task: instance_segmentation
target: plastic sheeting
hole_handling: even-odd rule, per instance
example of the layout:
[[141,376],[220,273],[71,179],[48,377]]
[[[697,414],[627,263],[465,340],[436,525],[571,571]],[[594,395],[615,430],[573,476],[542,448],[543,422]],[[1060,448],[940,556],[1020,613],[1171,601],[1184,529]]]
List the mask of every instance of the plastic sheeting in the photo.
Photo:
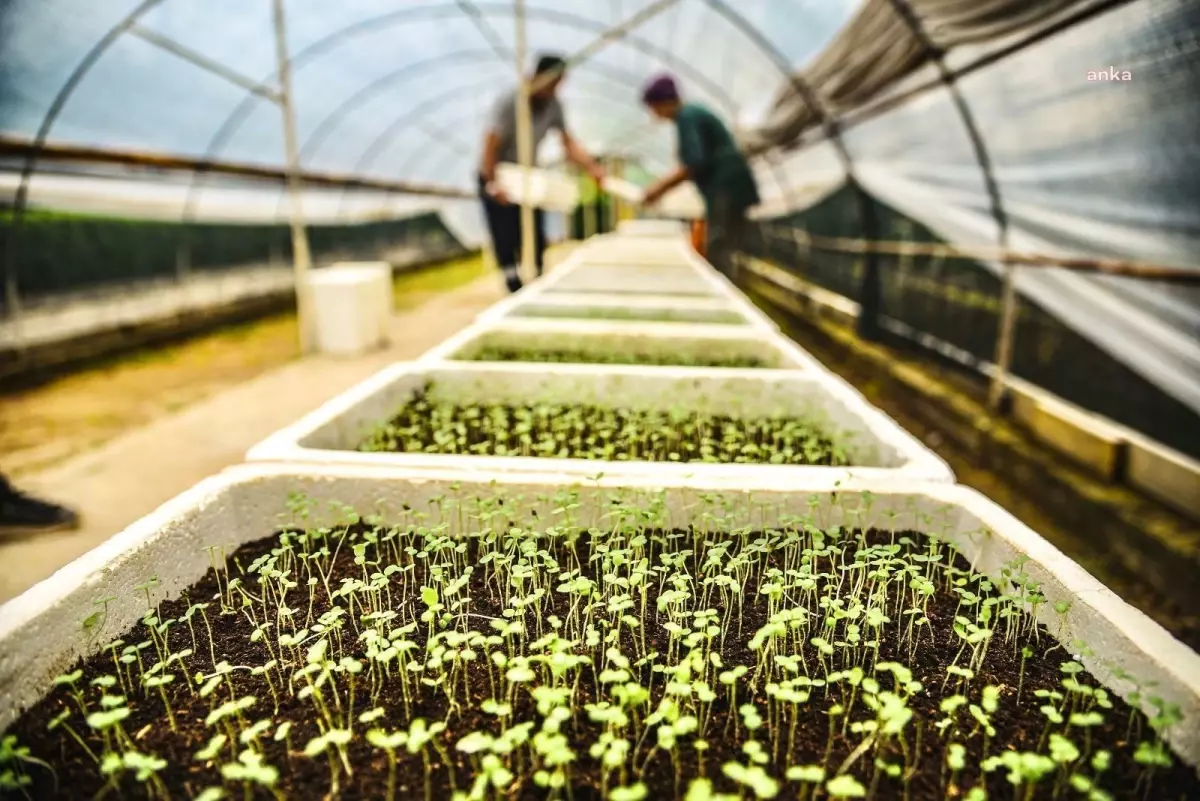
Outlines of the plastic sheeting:
[[[1009,223],[1010,248],[1030,252],[1140,260],[1200,271],[1200,3],[1184,0],[1143,0],[1114,9],[960,79],[960,90],[983,136]],[[997,228],[982,171],[963,124],[947,90],[936,90],[846,131],[845,139],[861,184],[871,194],[957,245],[995,247]],[[1171,286],[1124,278],[1078,274],[1059,269],[1020,268],[1017,289],[1173,397],[1200,413],[1200,287]],[[784,167],[788,174],[825,177],[814,181],[816,195],[841,185],[828,143],[789,154]],[[1000,42],[951,50],[950,67],[966,64],[1006,43]],[[1088,80],[1088,71],[1129,70],[1130,81]],[[895,93],[937,77],[929,66],[894,88]]]
[[[514,2],[505,0],[340,0],[336,3],[285,0],[302,167],[314,170],[366,174],[473,190],[486,118],[497,96],[516,84]],[[639,103],[639,85],[659,71],[674,72],[689,95],[710,105],[735,125],[751,125],[766,111],[783,78],[779,62],[799,66],[814,57],[853,13],[860,0],[739,0],[731,5],[745,30],[703,0],[680,0],[623,38],[610,43],[572,73],[562,91],[572,132],[592,151],[627,155],[648,175],[664,172],[674,164],[674,140],[669,126],[654,123]],[[128,33],[117,38],[79,83],[50,132],[49,140],[280,165],[283,151],[280,114],[273,105]],[[0,4],[0,132],[31,139],[71,71],[111,29],[145,2],[138,0],[3,0]],[[149,189],[84,182],[38,173],[30,185],[30,204],[163,217],[187,208],[190,195],[196,217],[274,220],[286,206],[281,188],[254,193],[205,176],[173,186],[157,181]],[[255,81],[272,82],[275,70],[271,2],[266,0],[153,0],[137,23]],[[650,6],[652,0],[528,0],[526,26],[530,52],[577,53],[611,27]],[[408,202],[393,194],[306,192],[304,210],[318,223],[375,216]],[[440,202],[445,222],[464,243],[480,243],[485,233],[477,203]],[[539,154],[545,164],[562,156],[551,136]],[[12,177],[0,189],[11,198]]]
[[[1197,40],[1200,23],[1197,0],[1136,0],[1124,3],[959,80],[990,155],[1016,249],[1134,258],[1195,269],[1200,251]],[[513,86],[513,3],[502,0],[343,0],[334,4],[286,0],[303,167],[470,188],[487,112],[498,94]],[[676,72],[689,95],[708,104],[752,140],[754,132],[802,129],[814,120],[794,120],[795,93],[787,90],[781,71],[809,66],[841,115],[867,100],[936,78],[932,65],[917,68],[913,37],[888,13],[893,0],[868,0],[856,22],[859,0],[681,0],[573,72],[563,93],[571,128],[590,149],[626,155],[651,175],[671,167],[675,144],[669,127],[652,123],[637,102],[637,88],[650,74]],[[277,108],[131,35],[123,35],[97,60],[68,101],[50,134],[52,140],[280,164],[283,149]],[[948,93],[937,89],[845,132],[845,143],[865,189],[958,245],[995,245],[996,228],[980,165]],[[1018,289],[1192,408],[1200,411],[1200,301],[1196,291],[1040,269],[1021,269]],[[8,0],[0,6],[0,132],[30,138],[71,71],[110,29],[140,4],[134,0]],[[265,0],[159,0],[138,23],[258,81],[271,81],[274,71],[270,3]],[[1102,3],[1065,0],[1032,4],[1009,0],[909,0],[954,69],[1010,43],[1032,21]],[[767,155],[756,163],[764,200],[760,217],[809,207],[845,181],[843,166],[829,142]],[[649,6],[649,0],[529,0],[530,49],[577,52],[608,28]],[[397,198],[320,193],[305,201],[316,211],[356,217],[400,202]],[[435,204],[462,241],[480,241],[479,209],[467,200]],[[82,189],[52,175],[34,178],[32,198],[46,204]],[[210,215],[233,203],[231,191],[206,181],[201,209]],[[1132,72],[1129,82],[1087,81],[1087,72],[1111,67]],[[271,189],[259,205],[275,215],[281,193]],[[843,28],[834,49],[813,60]],[[541,153],[545,162],[557,156],[552,142]]]
[[[340,0],[336,3],[287,1],[287,22],[303,166],[316,170],[368,173],[470,189],[486,116],[496,97],[516,83],[512,52],[515,28],[512,0]],[[858,5],[857,0],[742,0],[728,5],[776,54],[702,0],[680,0],[624,37],[610,43],[571,74],[563,93],[570,126],[589,148],[635,155],[651,170],[662,171],[673,163],[674,144],[668,127],[654,125],[639,102],[639,85],[661,70],[676,73],[687,92],[736,123],[766,107],[782,82],[777,55],[793,66],[803,64],[822,48]],[[128,33],[119,37],[80,83],[50,134],[53,140],[279,164],[283,153],[278,109]],[[86,52],[140,3],[129,0],[7,0],[0,8],[0,41],[5,67],[0,76],[0,131],[31,138],[57,92]],[[161,0],[139,19],[140,24],[254,80],[268,82],[274,74],[271,4],[268,0]],[[530,51],[579,52],[608,29],[650,5],[650,0],[530,0],[526,5]],[[244,102],[244,117],[218,136]],[[541,155],[551,161],[556,151],[551,143]]]

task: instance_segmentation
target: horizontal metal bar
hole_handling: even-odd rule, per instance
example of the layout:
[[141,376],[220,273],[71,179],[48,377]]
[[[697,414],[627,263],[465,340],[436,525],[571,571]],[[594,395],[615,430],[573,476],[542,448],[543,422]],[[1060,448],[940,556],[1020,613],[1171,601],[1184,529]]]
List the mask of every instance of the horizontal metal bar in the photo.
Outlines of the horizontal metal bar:
[[[288,179],[286,167],[239,162],[220,161],[166,153],[148,152],[48,143],[38,153],[39,160],[119,165],[170,171],[203,172],[281,183]],[[476,193],[467,189],[375,178],[371,176],[308,171],[299,172],[304,184],[315,186],[383,191],[401,194],[458,199],[475,199]],[[25,157],[36,149],[33,140],[0,135],[0,157]]]
[[855,239],[851,238],[812,236],[801,230],[777,225],[765,225],[768,233],[820,251],[852,253],[871,253],[895,255],[918,255],[1013,264],[1018,266],[1059,268],[1079,272],[1112,275],[1179,284],[1200,285],[1200,272],[1142,261],[1058,256],[1023,252],[1008,249],[963,247],[941,243]]
[[[585,46],[565,59],[567,68],[575,68],[599,52],[610,43],[622,39],[635,29],[675,4],[679,0],[658,0],[625,20],[606,30]],[[538,91],[554,79],[554,73],[549,73],[530,81],[528,92],[533,93]]]
[[281,96],[278,91],[243,75],[224,65],[161,34],[134,23],[127,32],[156,47],[266,99],[276,103],[280,102]]

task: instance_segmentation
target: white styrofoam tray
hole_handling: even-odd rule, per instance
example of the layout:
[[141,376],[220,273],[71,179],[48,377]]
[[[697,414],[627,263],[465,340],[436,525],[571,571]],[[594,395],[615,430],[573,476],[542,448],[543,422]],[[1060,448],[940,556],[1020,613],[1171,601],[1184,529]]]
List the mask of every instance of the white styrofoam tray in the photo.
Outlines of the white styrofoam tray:
[[677,220],[667,219],[635,219],[620,221],[617,226],[616,234],[623,237],[657,237],[683,240],[687,232],[687,228],[685,224]]
[[[481,322],[495,321],[513,314],[516,308],[530,302],[575,303],[585,307],[597,301],[609,306],[632,305],[636,298],[640,304],[669,306],[671,310],[664,311],[680,322],[711,322],[713,314],[704,312],[690,313],[686,307],[703,306],[723,300],[736,309],[751,324],[770,331],[779,331],[779,326],[755,305],[734,285],[688,248],[681,252],[685,260],[672,268],[688,268],[715,290],[717,294],[710,296],[683,297],[667,295],[657,296],[661,301],[655,301],[653,295],[611,295],[579,293],[572,300],[572,293],[552,291],[562,282],[581,277],[598,267],[611,269],[614,263],[611,259],[599,262],[586,260],[587,248],[572,252],[570,257],[544,277],[481,312],[476,319]],[[571,310],[535,305],[516,316],[528,315],[531,310],[541,317],[547,311],[554,316],[570,315]],[[645,265],[640,263],[623,265],[645,270]],[[659,308],[658,314],[647,313],[657,317],[665,312]]]
[[540,291],[566,291],[573,284],[594,284],[601,281],[604,286],[617,279],[622,282],[637,281],[657,281],[666,286],[677,284],[686,289],[706,287],[714,294],[730,297],[740,294],[735,288],[731,293],[729,284],[720,280],[715,271],[705,263],[682,261],[676,264],[643,264],[634,260],[614,259],[610,261],[583,258],[585,253],[575,252],[540,282]]
[[577,350],[587,354],[626,351],[657,355],[669,353],[723,357],[758,357],[768,367],[776,369],[800,369],[827,372],[820,362],[783,335],[767,332],[748,332],[745,327],[718,324],[634,323],[593,320],[560,320],[511,317],[492,323],[474,323],[422,355],[419,361],[473,361],[472,352],[483,346],[529,349],[548,348]]
[[514,318],[595,319],[612,321],[698,323],[722,324],[763,329],[761,322],[750,318],[735,304],[720,296],[628,295],[593,293],[544,292],[534,297],[524,298],[507,309],[504,314],[496,318],[481,315],[476,319],[482,322],[492,319]]
[[[685,527],[711,506],[701,501],[701,494],[727,509],[733,525],[771,526],[784,516],[816,515],[825,525],[878,526],[935,534],[954,545],[974,567],[1000,581],[1000,569],[1019,557],[1028,557],[1021,569],[1039,584],[1047,602],[1037,607],[1038,618],[1070,654],[1079,640],[1090,647],[1078,658],[1096,678],[1127,700],[1134,686],[1116,677],[1127,673],[1155,686],[1155,695],[1180,706],[1184,722],[1166,733],[1178,756],[1195,768],[1200,760],[1200,657],[1139,611],[1135,610],[1040,536],[974,490],[960,486],[897,482],[885,486],[817,479],[779,491],[728,490],[685,481],[604,477],[578,484],[556,476],[518,474],[498,475],[476,484],[448,471],[405,472],[346,466],[317,469],[294,465],[242,465],[198,484],[0,608],[0,730],[52,688],[53,678],[129,629],[145,612],[145,598],[133,588],[153,575],[160,581],[152,600],[175,599],[209,570],[209,547],[233,548],[274,534],[294,492],[315,500],[309,526],[334,525],[342,518],[334,503],[394,521],[403,505],[432,510],[434,498],[522,497],[522,504],[507,504],[519,526],[553,518],[554,495],[566,488],[578,493],[579,508],[572,514],[581,526],[599,525],[616,487],[631,503],[662,497],[671,526]],[[101,636],[80,637],[79,622],[94,612],[96,599],[111,596]],[[455,534],[459,518],[449,513],[445,521]],[[862,491],[872,490],[869,503]]]
[[[818,372],[791,370],[520,363],[422,361],[396,364],[351,389],[250,449],[246,460],[358,464],[403,467],[450,467],[474,474],[504,471],[540,471],[586,477],[597,473],[693,476],[732,486],[787,486],[811,476],[832,474],[885,480],[899,477],[951,483],[955,478],[946,463],[846,384]],[[740,416],[793,415],[816,422],[847,451],[854,464],[848,467],[615,461],[515,456],[469,456],[415,453],[368,453],[355,450],[370,434],[393,417],[413,395],[431,382],[435,397],[460,403],[566,403],[664,411],[676,409]]]
[[574,270],[545,287],[546,292],[630,294],[648,294],[690,296],[719,296],[727,294],[720,285],[708,280],[689,266],[669,267],[649,267],[597,264]]

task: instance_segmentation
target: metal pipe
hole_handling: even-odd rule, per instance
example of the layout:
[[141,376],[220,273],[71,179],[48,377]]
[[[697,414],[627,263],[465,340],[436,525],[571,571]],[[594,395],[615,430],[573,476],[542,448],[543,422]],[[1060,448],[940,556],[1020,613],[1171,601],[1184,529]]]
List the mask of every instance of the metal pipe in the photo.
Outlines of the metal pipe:
[[273,0],[273,13],[277,70],[280,88],[279,95],[283,126],[290,206],[289,218],[293,251],[293,263],[300,348],[302,353],[311,352],[313,345],[312,314],[309,288],[307,283],[308,273],[312,266],[308,240],[305,228],[301,195],[303,186],[299,168],[298,151],[290,64],[286,38],[284,0]]
[[514,0],[515,50],[515,60],[519,90],[515,94],[516,141],[519,165],[522,173],[522,195],[520,202],[521,253],[520,257],[522,270],[527,277],[535,270],[536,253],[536,225],[534,207],[531,200],[533,152],[532,112],[531,108],[532,82],[525,77],[525,65],[527,58],[525,0]]
[[[317,40],[295,54],[291,61],[294,68],[311,63],[350,38],[379,32],[398,24],[457,15],[467,16],[478,24],[491,15],[501,16],[514,13],[511,3],[476,3],[448,6],[404,8],[383,13],[352,23]],[[640,37],[626,36],[621,44],[662,60],[713,98],[717,106],[727,111],[735,105],[727,92],[686,61]],[[216,130],[204,150],[205,158],[212,158],[225,148],[254,110],[258,96],[249,92]],[[605,31],[603,24],[587,17],[547,8],[535,7],[526,9],[526,17],[550,22],[581,31]],[[183,215],[184,222],[192,220],[195,214],[201,171],[192,176]],[[613,67],[605,66],[602,71],[597,65],[597,71],[615,74]],[[145,4],[152,5],[164,0],[145,0]],[[425,62],[441,61],[440,57]]]
[[148,43],[250,92],[273,102],[280,102],[280,94],[277,90],[244,76],[232,69],[162,34],[136,24],[129,27],[128,32]]
[[[1069,14],[1065,15],[1002,47],[988,52],[957,67],[951,74],[957,80],[1005,60],[1065,31],[1087,22],[1094,18],[1128,4],[1134,0],[1098,0]],[[839,115],[837,119],[840,131],[845,132],[943,86],[943,82],[940,76],[893,94],[888,94],[877,101],[866,100],[862,104]],[[797,137],[794,141],[783,146],[792,152],[810,148],[830,138],[827,132],[822,130],[816,136],[805,138]],[[778,145],[765,145],[764,148]]]
[[[41,160],[122,166],[169,172],[194,172],[204,171],[244,179],[286,183],[288,171],[278,167],[240,162],[219,161],[180,155],[53,143],[44,143],[39,147],[31,140],[0,135],[0,156],[26,157],[36,149]],[[364,175],[306,171],[299,172],[306,185],[339,188],[344,187],[450,199],[474,198],[474,193],[457,188],[378,178]]]

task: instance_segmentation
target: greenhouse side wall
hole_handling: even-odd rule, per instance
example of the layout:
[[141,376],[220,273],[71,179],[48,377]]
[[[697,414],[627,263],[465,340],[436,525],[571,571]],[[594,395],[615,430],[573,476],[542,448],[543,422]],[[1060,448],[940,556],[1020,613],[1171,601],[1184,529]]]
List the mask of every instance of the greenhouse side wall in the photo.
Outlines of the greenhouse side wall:
[[[1151,436],[1193,456],[1200,456],[1200,415],[1112,357],[1031,300],[1021,296],[1013,344],[1012,373],[1071,402]],[[980,362],[990,362],[994,356],[1001,309],[1001,280],[979,262],[935,256],[878,254],[882,286],[881,315],[961,349]],[[863,278],[862,258],[854,254],[821,251],[803,245],[787,234],[789,227],[819,237],[858,237],[860,229],[856,199],[844,187],[807,211],[761,224],[751,247],[752,255],[765,259],[818,286],[858,302]],[[874,203],[881,239],[934,245],[943,241],[919,223],[878,201]],[[914,340],[904,339],[904,346],[918,345]]]
[[[188,272],[201,273],[253,265],[291,263],[291,240],[287,225],[176,223],[152,220],[109,218],[35,211],[27,214],[21,223],[18,289],[23,304],[106,287],[135,285],[141,282],[173,279]],[[307,228],[312,255],[318,262],[346,258],[378,258],[382,252],[402,248],[443,255],[465,250],[435,212],[404,219],[342,225],[312,225]],[[13,223],[9,213],[0,220],[0,237],[12,236]]]

